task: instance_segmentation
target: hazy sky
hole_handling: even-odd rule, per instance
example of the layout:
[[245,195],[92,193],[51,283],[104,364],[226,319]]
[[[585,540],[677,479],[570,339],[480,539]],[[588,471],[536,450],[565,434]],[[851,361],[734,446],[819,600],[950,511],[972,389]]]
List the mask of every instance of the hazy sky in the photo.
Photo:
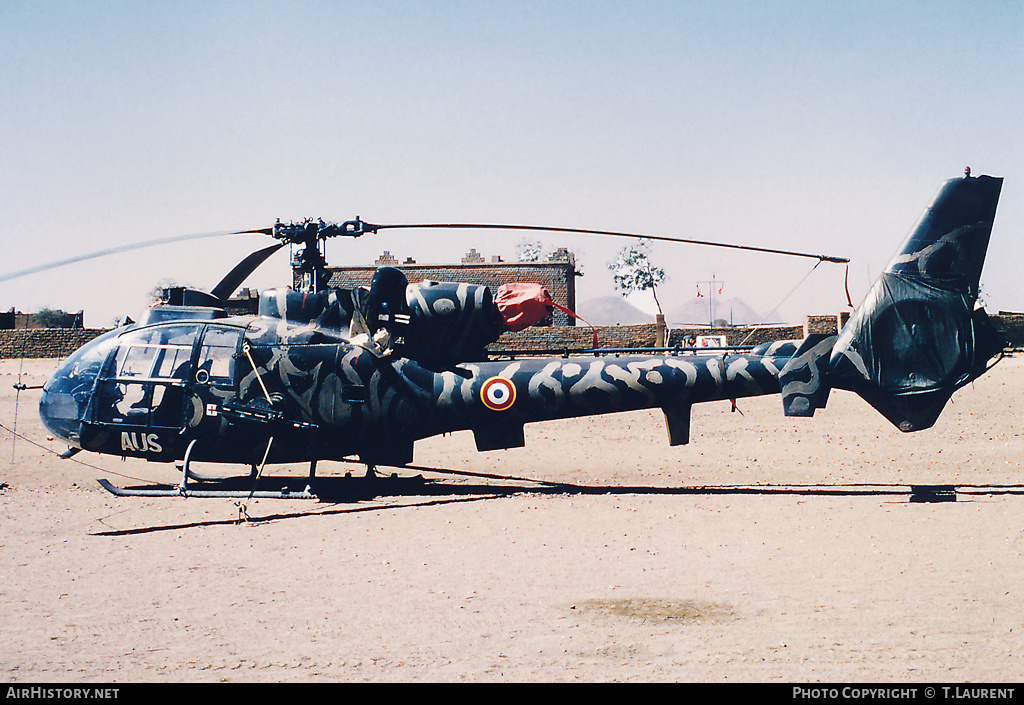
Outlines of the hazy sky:
[[[0,216],[4,231],[0,274],[115,245],[185,234],[269,226],[276,220],[363,218],[372,222],[498,222],[633,231],[849,256],[851,294],[857,303],[944,180],[972,170],[1006,178],[983,284],[990,309],[1024,310],[1020,271],[1024,258],[1024,1],[744,2],[454,2],[160,2],[0,0]],[[210,289],[244,254],[270,243],[262,236],[239,236],[151,248],[0,283],[0,309],[85,308],[87,325],[99,326],[146,306],[147,292],[165,278]],[[763,314],[779,304],[814,265],[808,261],[657,243],[653,257],[670,275],[659,294],[667,309],[693,298],[697,282],[714,278]],[[422,262],[456,261],[470,248],[511,259],[522,233],[402,232],[329,243],[329,262],[369,264],[384,250]],[[547,247],[568,246],[581,264],[578,301],[615,293],[607,264],[625,243],[610,239],[538,235]],[[782,306],[789,317],[844,307],[843,266],[822,264]],[[278,253],[248,282],[253,287],[285,285],[290,277],[287,254]]]

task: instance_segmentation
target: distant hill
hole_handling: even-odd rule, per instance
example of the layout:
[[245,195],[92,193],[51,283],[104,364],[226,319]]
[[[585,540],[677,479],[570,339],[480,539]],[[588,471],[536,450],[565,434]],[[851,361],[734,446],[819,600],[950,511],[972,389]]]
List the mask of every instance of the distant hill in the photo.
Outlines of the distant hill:
[[603,325],[628,325],[654,322],[654,315],[645,312],[628,303],[620,296],[607,296],[586,301],[577,306],[577,313],[589,323],[594,326]]
[[[746,325],[762,323],[762,317],[738,298],[714,300],[714,319],[723,319],[732,325]],[[709,306],[709,299],[705,297],[693,299],[681,307],[669,310],[666,314],[666,322],[670,327],[688,324],[699,324],[706,325],[710,323]]]

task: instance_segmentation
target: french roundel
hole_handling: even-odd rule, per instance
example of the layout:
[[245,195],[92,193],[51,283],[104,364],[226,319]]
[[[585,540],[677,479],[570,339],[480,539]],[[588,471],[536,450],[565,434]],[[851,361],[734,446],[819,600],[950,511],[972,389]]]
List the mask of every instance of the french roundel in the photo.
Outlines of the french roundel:
[[492,377],[485,382],[481,390],[481,399],[485,406],[494,411],[504,411],[510,408],[515,401],[516,395],[516,389],[512,381],[508,379],[500,377]]

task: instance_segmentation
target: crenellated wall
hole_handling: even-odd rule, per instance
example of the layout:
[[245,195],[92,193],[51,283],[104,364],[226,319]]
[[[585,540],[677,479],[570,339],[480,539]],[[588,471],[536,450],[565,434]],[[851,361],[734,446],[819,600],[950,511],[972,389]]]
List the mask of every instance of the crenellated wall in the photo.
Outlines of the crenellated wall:
[[[840,323],[845,323],[845,315],[834,316],[807,316],[803,325],[715,328],[682,328],[670,330],[666,347],[686,347],[692,338],[702,335],[725,335],[729,346],[751,345],[782,340],[799,340],[809,333],[829,333],[838,331]],[[30,330],[0,330],[0,359],[37,358],[62,358],[106,331],[102,329],[34,329]],[[594,331],[589,326],[568,326],[532,327],[523,331],[505,333],[488,349],[494,351],[519,351],[537,349],[556,351],[592,348]],[[655,322],[647,324],[596,327],[599,348],[642,348],[655,346]],[[996,328],[1005,332],[1008,340],[1007,351],[1024,351],[1024,313],[1001,312],[990,317]]]
[[81,329],[47,328],[45,329],[11,330],[0,330],[0,359],[39,358],[62,358],[106,331],[102,329]]

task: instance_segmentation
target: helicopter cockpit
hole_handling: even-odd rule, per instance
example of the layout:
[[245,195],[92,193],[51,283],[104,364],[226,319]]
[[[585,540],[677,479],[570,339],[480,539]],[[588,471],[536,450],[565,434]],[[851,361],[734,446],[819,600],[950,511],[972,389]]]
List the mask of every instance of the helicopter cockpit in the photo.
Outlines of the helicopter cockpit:
[[118,442],[122,451],[155,454],[174,452],[175,439],[186,426],[194,426],[202,418],[202,408],[197,409],[191,400],[211,394],[224,398],[233,396],[235,355],[245,330],[243,326],[190,320],[112,331],[84,346],[61,365],[44,387],[40,401],[40,416],[49,430],[72,445],[90,450]]

